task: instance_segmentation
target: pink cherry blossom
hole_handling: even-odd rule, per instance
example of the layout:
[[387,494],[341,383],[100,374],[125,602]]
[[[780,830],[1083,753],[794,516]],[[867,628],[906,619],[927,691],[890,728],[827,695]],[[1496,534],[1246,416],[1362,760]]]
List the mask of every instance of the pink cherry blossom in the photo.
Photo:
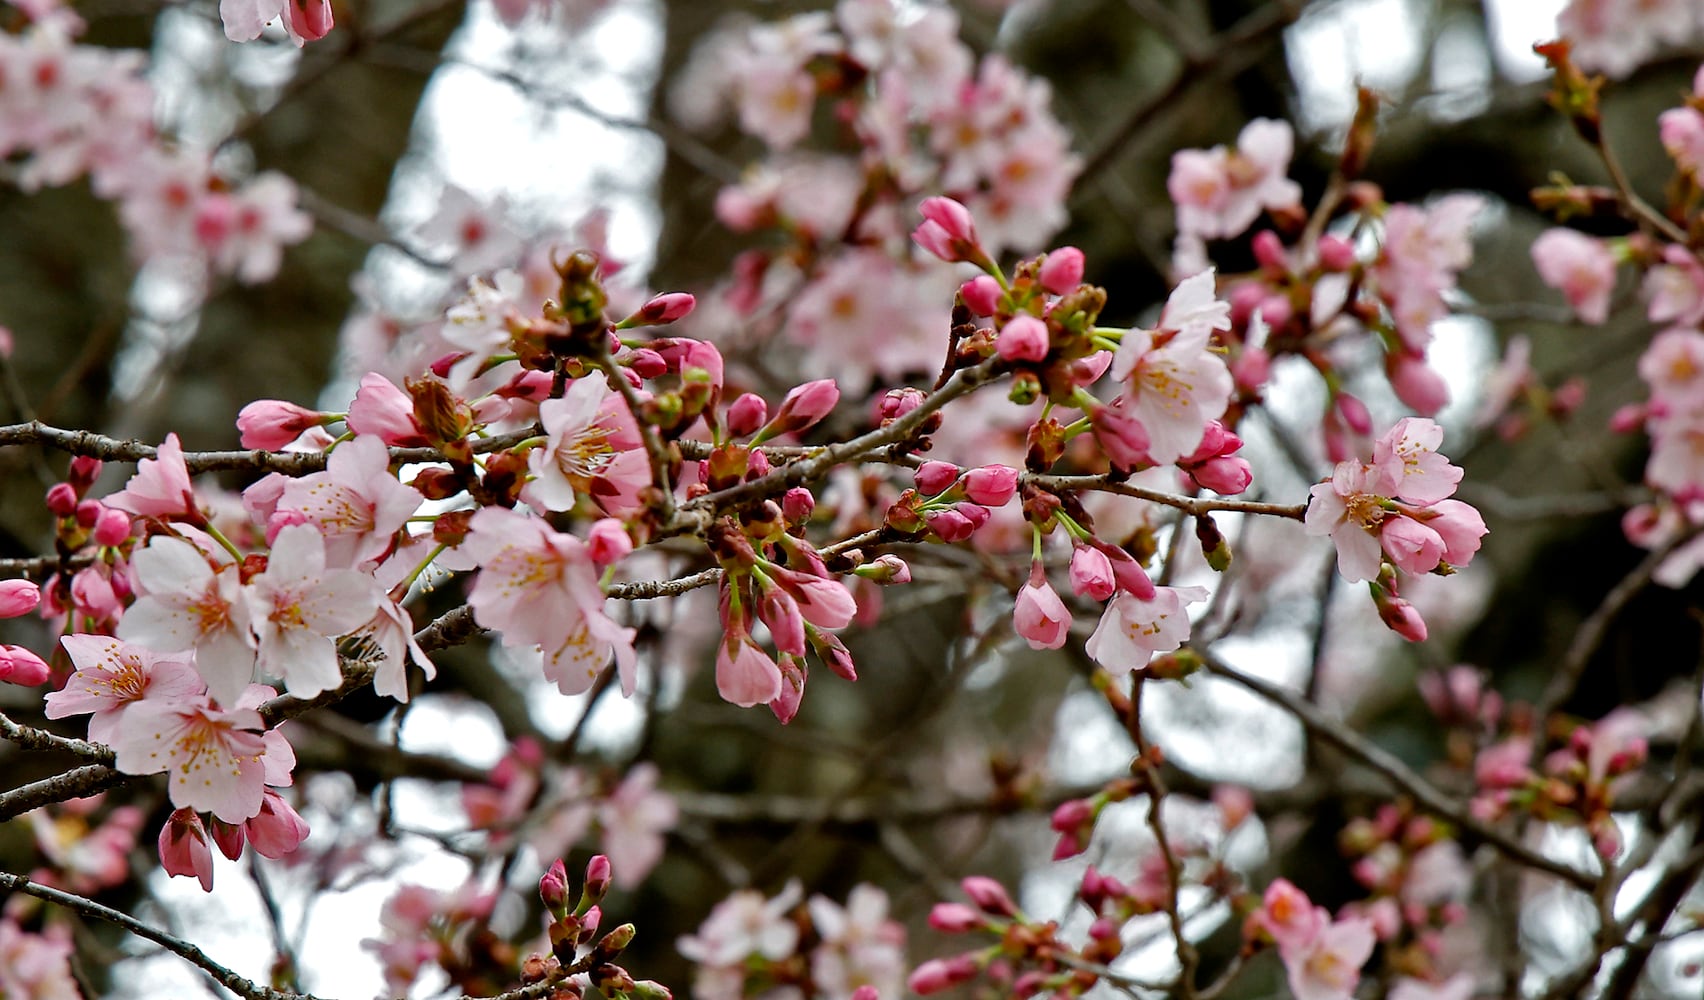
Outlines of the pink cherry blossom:
[[631,695],[637,682],[633,630],[619,626],[606,615],[596,566],[583,541],[554,530],[540,519],[502,508],[483,508],[471,518],[471,531],[462,548],[481,568],[468,597],[479,624],[503,632],[506,646],[540,645],[547,657],[546,667],[560,687],[571,693],[583,692],[614,656],[624,693]]
[[1641,378],[1649,385],[1653,400],[1669,412],[1704,412],[1704,333],[1692,329],[1672,328],[1656,334],[1638,361],[1638,370]]
[[1369,273],[1372,283],[1389,308],[1404,345],[1409,352],[1422,353],[1431,339],[1431,325],[1449,313],[1442,296],[1455,287],[1457,274],[1472,262],[1472,225],[1484,202],[1476,195],[1458,194],[1440,198],[1424,208],[1403,204],[1392,205],[1385,215],[1385,236],[1381,254]]
[[1570,305],[1585,323],[1600,324],[1606,320],[1615,283],[1616,261],[1602,241],[1571,229],[1550,228],[1534,241],[1530,251],[1534,264],[1545,283],[1563,292]]
[[784,678],[779,665],[745,635],[730,635],[719,643],[715,669],[717,688],[721,697],[733,704],[744,707],[770,703],[780,696]]
[[77,980],[72,974],[70,962],[74,947],[69,926],[62,923],[51,923],[40,933],[25,932],[11,914],[0,918],[0,996],[22,1000],[76,1000],[82,996]]
[[171,701],[146,699],[133,703],[125,712],[112,745],[120,772],[143,775],[166,771],[171,801],[177,806],[211,813],[227,823],[240,823],[258,813],[268,776],[266,758],[269,748],[260,731],[265,726],[258,711],[252,708],[214,709],[202,698]]
[[156,457],[139,461],[137,469],[124,490],[104,498],[105,505],[140,516],[161,518],[194,517],[196,513],[196,501],[180,442],[175,434],[168,434],[165,440],[156,450]]
[[304,523],[283,528],[276,536],[266,571],[255,577],[246,593],[258,646],[257,664],[264,675],[280,678],[289,694],[306,698],[338,685],[342,679],[335,639],[365,625],[377,611],[379,596],[372,577],[349,569],[326,569],[326,542],[316,527]]
[[1377,940],[1371,921],[1365,918],[1352,918],[1333,922],[1322,928],[1308,943],[1281,954],[1291,990],[1297,1000],[1350,1000],[1359,981],[1361,968],[1371,955]]
[[1209,150],[1184,150],[1174,153],[1166,188],[1177,207],[1178,231],[1199,239],[1222,239],[1240,235],[1265,211],[1299,207],[1301,188],[1286,176],[1295,143],[1292,128],[1286,121],[1259,118],[1243,127],[1235,151],[1220,145]]
[[1148,453],[1156,464],[1170,464],[1198,448],[1208,423],[1224,414],[1234,385],[1223,359],[1207,350],[1212,331],[1230,329],[1229,304],[1215,298],[1213,272],[1209,269],[1181,282],[1169,298],[1161,320],[1161,329],[1177,331],[1157,346],[1156,331],[1133,329],[1126,334],[1115,355],[1109,372],[1114,379],[1126,383],[1123,392],[1130,416],[1141,422],[1149,439]]
[[1086,644],[1088,655],[1103,667],[1115,673],[1134,670],[1146,665],[1153,653],[1175,651],[1189,638],[1191,624],[1185,606],[1208,598],[1208,590],[1200,587],[1157,587],[1153,598],[1145,600],[1131,593],[1121,592],[1109,602],[1098,625]]
[[1389,494],[1415,504],[1429,505],[1452,495],[1463,476],[1462,470],[1436,451],[1443,439],[1443,428],[1430,419],[1407,417],[1400,420],[1374,443],[1373,465],[1388,486]]
[[528,467],[534,478],[530,486],[531,496],[549,510],[569,510],[579,494],[591,495],[614,514],[636,509],[638,491],[651,482],[650,466],[641,446],[639,432],[623,400],[599,374],[573,381],[563,397],[540,403],[539,414],[549,440],[528,455]]
[[1389,480],[1374,468],[1350,461],[1338,464],[1330,481],[1312,486],[1304,523],[1306,533],[1315,536],[1330,536],[1337,550],[1337,563],[1340,574],[1351,583],[1372,580],[1378,576],[1382,555],[1378,532],[1389,512],[1384,505]]
[[1648,318],[1654,323],[1696,328],[1704,319],[1704,266],[1689,249],[1669,243],[1662,248],[1662,262],[1647,271],[1641,290],[1648,301]]
[[213,697],[223,704],[230,704],[253,679],[255,641],[250,629],[250,609],[240,584],[238,566],[229,562],[211,564],[203,551],[177,537],[155,536],[147,547],[132,555],[132,569],[142,595],[119,622],[118,636],[161,653],[196,651],[195,665]]
[[380,558],[391,547],[395,535],[425,500],[417,490],[401,484],[389,470],[390,454],[378,437],[360,435],[340,444],[332,451],[325,471],[293,479],[285,485],[277,505],[279,510],[298,512],[322,536],[327,566],[360,568]]
[[638,886],[662,858],[665,846],[665,836],[678,822],[679,810],[673,797],[657,789],[658,771],[654,764],[646,762],[634,766],[623,779],[598,806],[597,817],[603,832],[602,841],[616,884],[624,889]]
[[1394,516],[1384,519],[1379,535],[1380,545],[1395,566],[1405,572],[1417,575],[1427,573],[1436,567],[1444,555],[1445,547],[1442,537],[1433,529],[1409,517]]
[[77,634],[60,639],[76,669],[63,688],[45,696],[44,716],[55,719],[91,713],[88,730],[90,740],[111,744],[125,709],[146,697],[169,701],[188,700],[202,693],[205,688],[187,654],[175,656],[156,653],[139,645],[108,636]]
[[242,824],[243,834],[255,851],[267,858],[277,859],[293,853],[310,832],[309,825],[276,791],[265,789],[259,812]]
[[414,402],[410,395],[379,373],[369,372],[360,379],[359,388],[347,414],[347,426],[358,435],[376,436],[387,445],[405,447],[425,446],[431,443],[414,415]]

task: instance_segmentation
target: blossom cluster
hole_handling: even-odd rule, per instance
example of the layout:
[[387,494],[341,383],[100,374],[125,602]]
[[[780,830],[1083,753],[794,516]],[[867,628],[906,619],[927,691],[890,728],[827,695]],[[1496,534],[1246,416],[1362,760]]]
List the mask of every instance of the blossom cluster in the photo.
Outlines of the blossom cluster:
[[144,261],[165,260],[190,261],[213,274],[230,275],[249,285],[270,280],[279,270],[283,247],[303,241],[313,228],[311,218],[298,207],[296,185],[282,174],[266,171],[245,179],[219,176],[210,151],[170,142],[154,128],[155,90],[145,77],[146,59],[143,53],[75,43],[81,22],[61,9],[16,35],[0,32],[0,156],[20,159],[17,182],[26,189],[66,185],[86,175],[97,196],[115,202],[135,257]]
[[740,889],[717,904],[696,932],[678,940],[677,950],[695,964],[693,994],[697,1000],[732,1000],[760,994],[778,1000],[819,996],[835,1000],[900,995],[906,974],[904,926],[889,918],[887,894],[873,885],[861,884],[851,889],[844,906],[820,894],[806,899],[795,881],[771,899],[754,889]]

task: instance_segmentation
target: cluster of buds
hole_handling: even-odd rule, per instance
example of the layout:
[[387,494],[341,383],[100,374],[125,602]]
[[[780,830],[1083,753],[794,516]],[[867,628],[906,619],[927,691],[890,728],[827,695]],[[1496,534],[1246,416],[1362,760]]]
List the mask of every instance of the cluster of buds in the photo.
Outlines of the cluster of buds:
[[[628,922],[600,935],[601,902],[611,887],[612,873],[609,858],[598,854],[589,860],[578,899],[572,896],[563,860],[557,858],[540,879],[539,891],[548,919],[547,933],[551,948],[550,954],[529,956],[522,964],[522,981],[528,984],[561,981],[554,996],[560,1000],[582,996],[587,987],[606,997],[639,1000],[669,1000],[672,995],[667,988],[650,980],[636,980],[615,961],[632,942],[636,933],[634,925]],[[585,982],[568,979],[583,974]]]
[[1372,817],[1352,820],[1341,833],[1338,843],[1345,856],[1354,859],[1351,872],[1371,896],[1354,904],[1349,911],[1369,918],[1377,937],[1387,946],[1387,957],[1393,966],[1415,976],[1431,977],[1442,930],[1463,920],[1474,876],[1449,825],[1416,813],[1408,802],[1384,804]]
[[1633,710],[1617,709],[1596,722],[1575,726],[1563,747],[1546,755],[1537,771],[1531,767],[1532,735],[1520,730],[1482,751],[1475,762],[1475,777],[1480,789],[1470,804],[1475,815],[1484,820],[1496,820],[1512,814],[1525,814],[1541,821],[1583,826],[1600,856],[1611,860],[1619,854],[1622,842],[1612,811],[1621,780],[1642,768],[1647,759],[1649,720]]
[[885,526],[904,538],[929,538],[947,543],[964,541],[990,521],[992,508],[1003,506],[1017,494],[1019,471],[1003,465],[983,466],[966,471],[949,462],[927,461],[918,468],[914,478],[915,488],[906,490],[886,511]]
[[1087,944],[1079,948],[1060,938],[1057,921],[1037,921],[1025,915],[996,880],[978,875],[963,879],[960,886],[971,903],[942,902],[933,906],[928,921],[933,929],[948,934],[976,933],[996,936],[995,944],[924,962],[913,971],[907,982],[913,993],[930,995],[982,976],[998,995],[1025,997],[1047,994],[1059,997],[1079,996],[1095,986],[1100,977],[1082,968],[1082,963],[1104,964],[1121,953],[1120,921],[1095,920]]
[[[769,500],[738,522],[728,517],[712,525],[706,540],[724,570],[719,605],[724,635],[718,646],[716,673],[718,691],[726,700],[743,707],[766,703],[784,724],[797,714],[807,679],[806,655],[811,651],[838,676],[856,681],[856,669],[845,645],[829,631],[847,626],[858,610],[851,592],[828,569],[823,559],[809,543],[789,532],[787,506],[795,507],[795,520],[809,517],[810,505],[799,498],[785,506]],[[776,650],[772,656],[752,636],[755,624],[763,623]]]
[[1108,804],[1124,801],[1144,790],[1145,783],[1137,779],[1121,778],[1110,782],[1098,792],[1088,797],[1068,800],[1056,807],[1051,815],[1050,828],[1060,835],[1051,857],[1056,861],[1076,856],[1086,850],[1101,812]]

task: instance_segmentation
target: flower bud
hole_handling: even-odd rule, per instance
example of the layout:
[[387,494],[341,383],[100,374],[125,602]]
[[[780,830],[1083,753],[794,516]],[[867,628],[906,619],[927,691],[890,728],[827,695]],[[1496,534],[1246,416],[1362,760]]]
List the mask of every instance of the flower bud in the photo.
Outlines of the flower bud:
[[57,517],[63,518],[74,516],[78,505],[78,499],[76,491],[70,483],[61,482],[55,484],[46,492],[45,501],[48,510]]
[[1354,245],[1350,240],[1329,233],[1320,237],[1317,245],[1320,268],[1328,272],[1346,272],[1354,266],[1356,258]]
[[613,957],[629,946],[636,936],[636,927],[631,923],[625,923],[608,932],[598,943],[597,950],[600,955]]
[[556,859],[541,877],[539,883],[539,891],[541,899],[549,912],[558,918],[566,914],[569,903],[569,895],[565,865],[561,859]]
[[962,933],[980,929],[987,924],[985,916],[975,908],[965,904],[948,902],[944,902],[933,905],[928,917],[928,925],[938,931],[951,934]]
[[791,525],[802,525],[809,521],[814,511],[816,502],[814,496],[807,487],[792,487],[784,493],[782,499],[782,514]]
[[806,429],[826,417],[839,401],[839,389],[834,379],[821,379],[799,385],[788,392],[775,415],[754,439],[754,443],[787,433],[791,433]]
[[965,954],[947,958],[939,958],[926,961],[917,967],[908,978],[907,985],[915,994],[924,995],[940,992],[976,976],[978,968],[974,955]]
[[1015,495],[1019,475],[1018,470],[1004,465],[989,465],[970,470],[965,476],[964,485],[966,496],[975,503],[990,507],[1004,506]]
[[1251,243],[1253,255],[1262,268],[1275,277],[1281,277],[1288,273],[1289,267],[1282,242],[1277,233],[1268,228],[1255,233]]
[[25,686],[35,686],[45,683],[51,675],[50,668],[41,658],[29,650],[16,645],[0,645],[0,681]]
[[615,563],[632,551],[633,543],[626,529],[620,521],[612,518],[604,518],[594,523],[587,533],[587,550],[594,563],[601,568]]
[[95,522],[93,536],[97,544],[105,546],[118,546],[130,537],[132,526],[131,518],[123,511],[103,506]]
[[30,580],[15,579],[0,581],[0,619],[19,617],[32,611],[40,605],[41,595],[38,586]]
[[696,300],[692,294],[681,292],[659,294],[648,301],[635,313],[618,325],[622,327],[657,325],[671,323],[685,317],[695,308]]
[[729,433],[736,437],[742,437],[753,433],[763,425],[768,415],[767,405],[763,398],[754,393],[744,393],[736,399],[728,407],[726,424]]
[[188,875],[198,878],[204,891],[210,892],[213,884],[213,861],[206,830],[198,814],[188,808],[180,808],[173,812],[161,829],[157,846],[163,870],[170,876]]
[[914,473],[914,482],[921,493],[931,496],[935,496],[945,492],[957,482],[963,471],[953,463],[933,460],[923,463]]
[[889,389],[880,402],[880,415],[884,423],[896,420],[915,409],[924,401],[925,395],[922,391],[913,387],[907,387],[896,389]]
[[79,496],[85,493],[99,475],[103,467],[102,460],[80,455],[72,457],[67,475],[67,480]]
[[969,517],[955,509],[931,511],[924,514],[924,518],[930,530],[936,534],[943,542],[952,543],[967,539],[975,532],[975,525]]
[[1111,597],[1118,589],[1111,561],[1104,552],[1089,545],[1079,545],[1074,550],[1069,571],[1070,583],[1074,593],[1092,600],[1103,601]]
[[1014,362],[1040,362],[1046,357],[1050,348],[1050,337],[1046,324],[1041,320],[1029,314],[1020,314],[1009,321],[1001,328],[996,341],[996,351],[1003,360]]
[[969,876],[960,881],[961,888],[974,904],[986,912],[997,916],[1012,917],[1017,915],[1018,909],[1003,886],[997,880],[984,876]]
[[1064,295],[1072,291],[1082,282],[1085,268],[1084,252],[1073,246],[1066,246],[1047,252],[1039,272],[1040,283],[1047,291],[1057,295]]
[[324,414],[284,400],[263,399],[249,403],[240,410],[236,423],[243,448],[278,450],[292,442],[310,427],[319,426],[324,420]]
[[612,881],[612,866],[609,858],[605,855],[599,854],[592,857],[588,862],[585,875],[585,883],[581,901],[581,909],[599,903],[609,891]]
[[853,571],[856,575],[882,585],[903,584],[911,582],[912,576],[908,564],[898,556],[890,553],[881,556],[869,563],[858,567]]
[[964,283],[960,288],[959,293],[967,307],[973,315],[981,317],[991,317],[997,312],[1000,300],[1004,293],[997,280],[990,275],[982,274]]

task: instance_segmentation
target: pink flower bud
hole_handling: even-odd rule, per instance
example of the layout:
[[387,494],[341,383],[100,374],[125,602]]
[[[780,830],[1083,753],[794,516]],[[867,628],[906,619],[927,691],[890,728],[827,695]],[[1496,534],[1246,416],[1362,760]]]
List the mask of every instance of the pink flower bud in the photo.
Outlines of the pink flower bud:
[[988,523],[992,515],[988,509],[978,504],[970,503],[959,503],[954,506],[953,510],[970,521],[973,531],[979,530]]
[[967,539],[975,532],[975,525],[969,518],[955,509],[929,511],[924,517],[929,529],[939,537],[943,542],[952,543]]
[[1029,314],[1020,314],[1009,321],[999,332],[996,342],[996,351],[1002,359],[1009,361],[1039,362],[1046,357],[1050,348],[1050,336],[1045,322]]
[[1069,571],[1070,583],[1074,593],[1092,600],[1103,601],[1111,597],[1118,589],[1112,563],[1104,552],[1089,545],[1079,545],[1074,550]]
[[821,379],[799,385],[788,392],[774,417],[758,436],[763,439],[786,433],[796,432],[810,427],[828,415],[839,401],[839,389],[834,379]]
[[880,402],[880,415],[884,423],[901,418],[919,406],[926,397],[922,391],[913,387],[907,387],[896,389],[889,389]]
[[1256,261],[1269,273],[1275,276],[1282,276],[1288,273],[1289,267],[1282,241],[1276,232],[1267,229],[1256,232],[1251,243],[1251,248]]
[[994,915],[1005,917],[1014,917],[1019,911],[1005,889],[997,880],[984,876],[969,876],[960,881],[961,888],[974,904],[985,912]]
[[1322,269],[1329,272],[1344,272],[1352,268],[1356,260],[1355,248],[1351,240],[1335,235],[1327,234],[1320,237],[1317,245],[1319,262]]
[[1247,392],[1257,392],[1267,381],[1270,373],[1271,363],[1270,355],[1263,347],[1247,346],[1230,362],[1230,368],[1236,387]]
[[1057,295],[1064,295],[1076,289],[1083,279],[1085,268],[1085,256],[1081,250],[1073,246],[1066,246],[1047,252],[1039,272],[1040,283],[1047,291]]
[[78,505],[78,499],[76,491],[70,483],[60,482],[50,487],[45,496],[45,504],[48,510],[57,517],[63,518],[74,516]]
[[1014,610],[1014,630],[1027,641],[1032,649],[1057,649],[1064,645],[1068,636],[1072,618],[1069,611],[1049,584],[1038,562],[1032,569],[1030,580],[1018,593]]
[[883,585],[903,584],[911,582],[912,575],[908,564],[899,556],[889,553],[881,556],[854,571],[861,577]]
[[928,918],[928,925],[936,930],[950,934],[963,933],[979,929],[987,924],[986,918],[979,910],[966,904],[947,902],[934,904]]
[[1129,471],[1151,463],[1147,453],[1150,443],[1147,431],[1140,422],[1112,406],[1097,406],[1089,412],[1094,437],[1114,466]]
[[131,518],[124,512],[111,508],[103,507],[96,521],[93,536],[97,544],[105,546],[118,546],[130,537],[132,526]]
[[625,361],[630,370],[643,379],[653,379],[665,374],[668,369],[667,363],[659,353],[648,348],[638,348],[630,352]]
[[952,463],[932,460],[923,463],[914,473],[914,483],[920,492],[930,496],[935,496],[945,492],[957,482],[963,470]]
[[925,220],[913,233],[913,239],[928,252],[947,262],[967,261],[981,265],[989,260],[987,253],[980,247],[972,216],[966,207],[953,199],[942,197],[932,197],[923,200],[918,207]]
[[599,903],[608,892],[612,883],[612,863],[606,855],[599,854],[593,856],[588,862],[585,874],[584,893],[585,901],[591,904]]
[[46,682],[50,676],[51,672],[47,664],[38,656],[29,650],[16,645],[0,645],[0,681],[25,686],[36,686]]
[[272,450],[280,449],[296,439],[302,432],[323,422],[323,414],[284,400],[263,399],[252,402],[242,408],[236,422],[242,446],[246,448]]
[[1345,392],[1339,392],[1334,400],[1337,411],[1349,429],[1358,434],[1369,435],[1372,430],[1372,421],[1370,413],[1364,403],[1352,394]]
[[807,487],[792,487],[783,494],[782,503],[783,515],[790,524],[801,525],[808,522],[814,511],[816,503],[814,495]]
[[103,467],[102,460],[80,455],[72,458],[66,479],[80,496],[85,493],[99,475]]
[[1222,495],[1236,495],[1245,491],[1252,484],[1252,469],[1248,461],[1238,456],[1213,458],[1190,469],[1189,473],[1198,485]]
[[0,619],[19,617],[32,611],[40,605],[41,595],[38,586],[29,580],[16,579],[0,581]]
[[267,858],[277,859],[293,853],[310,833],[309,824],[277,793],[268,788],[263,795],[260,813],[242,823],[243,833],[256,852]]
[[99,502],[92,500],[83,500],[77,504],[74,513],[74,518],[79,527],[86,529],[92,528],[95,524],[102,508]]
[[1143,568],[1127,551],[1098,539],[1092,539],[1090,544],[1107,556],[1111,564],[1120,589],[1131,594],[1144,601],[1152,600],[1158,592]]
[[600,568],[615,563],[632,551],[634,543],[620,520],[605,518],[594,523],[587,533],[587,550],[594,563]]
[[228,860],[237,861],[241,856],[245,842],[242,824],[231,824],[210,816],[207,821],[207,829],[212,842]]
[[564,861],[560,858],[555,860],[541,878],[539,884],[539,894],[548,912],[558,917],[565,913],[569,906],[569,892]]
[[368,373],[361,378],[358,391],[347,412],[347,425],[354,433],[375,435],[388,445],[406,447],[424,446],[430,443],[414,414],[414,401],[409,394],[378,373]]
[[1423,356],[1399,353],[1388,356],[1386,364],[1387,376],[1394,391],[1401,401],[1423,416],[1433,416],[1449,402],[1448,387],[1442,376],[1426,364]]
[[1629,433],[1639,430],[1644,424],[1649,414],[1648,408],[1644,404],[1636,403],[1630,403],[1617,408],[1609,419],[1609,428],[1616,433]]
[[965,476],[964,485],[966,496],[975,503],[990,507],[1004,506],[1015,495],[1019,476],[1018,470],[1004,465],[989,465],[970,470]]
[[1094,804],[1086,799],[1071,799],[1060,804],[1052,813],[1050,819],[1050,828],[1057,832],[1068,832],[1073,831],[1094,818]]
[[646,302],[624,325],[628,326],[655,325],[671,323],[685,317],[694,309],[696,301],[692,293],[672,292],[658,295]]
[[1214,787],[1211,794],[1211,800],[1220,810],[1222,826],[1226,832],[1236,829],[1255,810],[1252,796],[1248,789],[1238,785],[1221,784]]
[[927,995],[940,992],[977,976],[978,966],[972,955],[959,955],[949,958],[928,960],[917,967],[907,979],[907,988],[920,995]]
[[766,402],[759,396],[753,393],[744,393],[730,404],[727,411],[727,426],[729,433],[736,437],[742,437],[753,433],[764,424],[768,414]]
[[990,275],[982,274],[964,283],[960,289],[960,294],[966,306],[974,316],[991,317],[997,312],[1000,300],[1004,293],[996,279]]
[[1377,602],[1377,608],[1382,622],[1394,632],[1411,642],[1424,641],[1427,637],[1427,627],[1419,612],[1407,601],[1397,597],[1390,597]]
[[757,609],[759,618],[769,630],[778,651],[800,657],[804,656],[806,651],[805,624],[796,600],[779,588],[773,588],[763,592]]
[[197,814],[190,808],[181,808],[173,812],[161,829],[158,841],[158,851],[163,869],[170,876],[192,876],[198,878],[204,891],[210,892],[213,884],[213,860],[206,830]]
[[1263,322],[1272,327],[1280,327],[1287,323],[1293,317],[1294,309],[1289,299],[1285,295],[1275,293],[1262,300],[1259,310]]

